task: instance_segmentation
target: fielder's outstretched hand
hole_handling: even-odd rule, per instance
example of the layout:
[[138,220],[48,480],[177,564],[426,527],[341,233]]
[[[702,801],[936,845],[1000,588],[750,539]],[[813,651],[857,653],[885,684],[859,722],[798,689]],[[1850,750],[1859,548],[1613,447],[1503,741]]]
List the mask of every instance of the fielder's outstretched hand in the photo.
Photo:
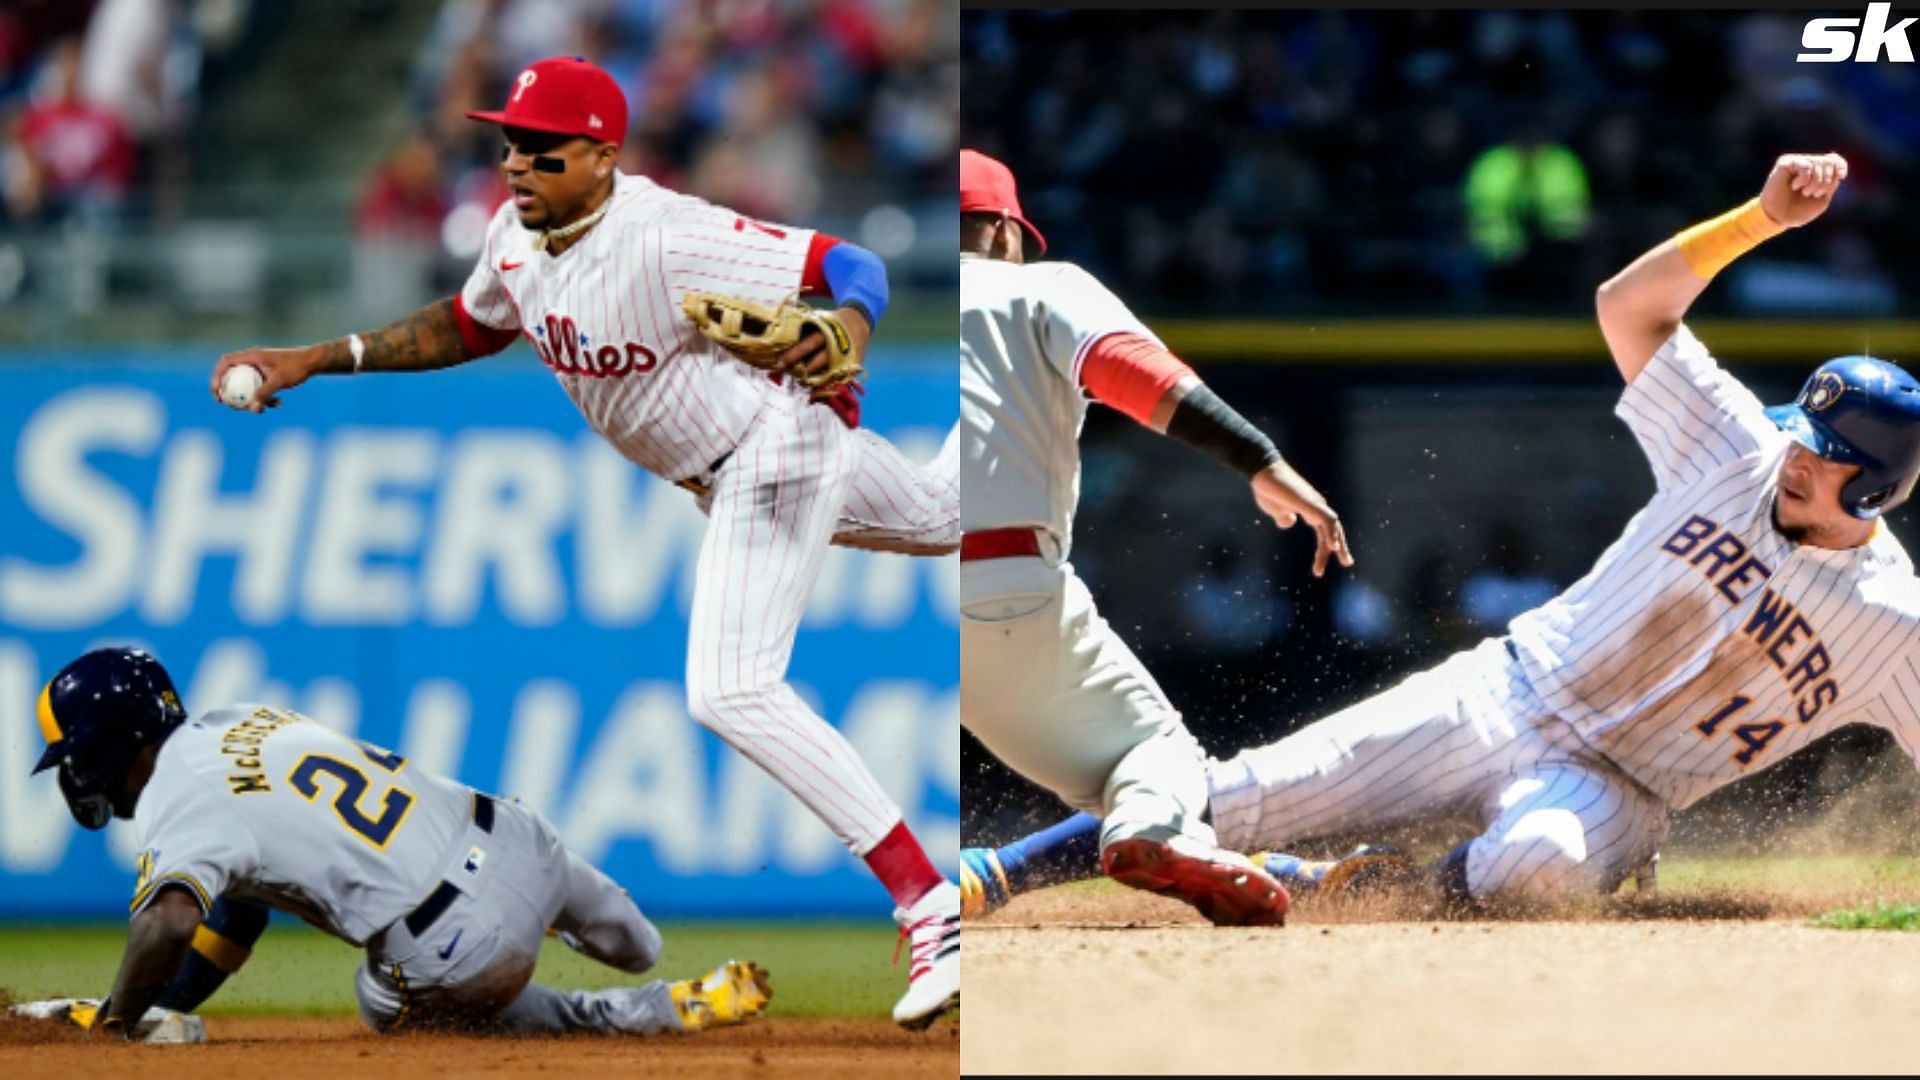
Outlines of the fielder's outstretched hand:
[[1251,485],[1257,505],[1283,529],[1289,528],[1303,517],[1316,534],[1317,545],[1312,570],[1315,577],[1321,577],[1330,558],[1336,558],[1343,567],[1352,567],[1354,563],[1339,517],[1316,489],[1284,461],[1279,461],[1254,476]]
[[1786,154],[1777,159],[1766,181],[1760,196],[1762,208],[1777,223],[1790,227],[1798,227],[1812,221],[1826,211],[1834,194],[1848,175],[1848,163],[1837,153],[1817,154]]
[[309,348],[275,349],[252,347],[222,356],[215,366],[210,382],[210,390],[216,401],[221,400],[221,383],[228,370],[240,364],[250,364],[259,369],[265,381],[245,408],[257,414],[280,404],[276,393],[302,384],[318,370],[319,358],[316,350]]

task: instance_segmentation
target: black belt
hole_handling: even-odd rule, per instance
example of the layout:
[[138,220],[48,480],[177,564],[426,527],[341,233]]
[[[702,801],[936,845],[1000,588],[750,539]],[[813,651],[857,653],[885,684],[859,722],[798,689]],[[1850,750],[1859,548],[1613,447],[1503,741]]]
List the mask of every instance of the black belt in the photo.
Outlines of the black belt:
[[[709,489],[710,485],[702,483],[692,477],[675,482],[677,485],[698,495],[704,495]],[[710,465],[704,475],[715,475],[730,458],[732,451],[728,451]]]
[[[443,880],[426,899],[403,919],[410,934],[417,939],[440,918],[462,891],[450,882]],[[492,833],[494,821],[494,803],[491,797],[476,791],[473,796],[473,823],[483,832]]]

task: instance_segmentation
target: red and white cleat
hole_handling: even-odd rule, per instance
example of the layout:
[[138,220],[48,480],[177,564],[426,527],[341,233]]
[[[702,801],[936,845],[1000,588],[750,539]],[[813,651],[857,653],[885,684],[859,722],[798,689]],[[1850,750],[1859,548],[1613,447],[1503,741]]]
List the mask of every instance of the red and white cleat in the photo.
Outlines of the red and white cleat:
[[[894,1020],[907,1030],[923,1030],[960,1003],[960,946],[961,892],[951,881],[944,881],[909,908],[895,909],[894,918],[901,928],[900,942],[909,946],[910,969],[908,990],[894,1007]],[[896,946],[895,963],[900,954]]]
[[1186,901],[1216,925],[1231,926],[1283,925],[1291,900],[1285,887],[1243,855],[1217,848],[1190,837],[1176,835],[1165,840],[1141,836],[1112,842],[1102,851],[1102,867],[1111,878],[1128,886]]

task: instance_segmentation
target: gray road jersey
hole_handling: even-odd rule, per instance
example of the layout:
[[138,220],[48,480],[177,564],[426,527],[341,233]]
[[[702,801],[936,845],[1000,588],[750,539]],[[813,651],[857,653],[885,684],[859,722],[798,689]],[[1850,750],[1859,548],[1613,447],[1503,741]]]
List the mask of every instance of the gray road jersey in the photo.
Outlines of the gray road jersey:
[[453,848],[464,836],[472,814],[472,789],[416,769],[401,758],[353,741],[288,709],[242,705],[212,711],[183,725],[160,749],[153,776],[137,803],[135,819],[143,848],[132,911],[139,913],[163,883],[188,885],[205,909],[222,893],[287,910],[358,946],[417,906],[461,856]]

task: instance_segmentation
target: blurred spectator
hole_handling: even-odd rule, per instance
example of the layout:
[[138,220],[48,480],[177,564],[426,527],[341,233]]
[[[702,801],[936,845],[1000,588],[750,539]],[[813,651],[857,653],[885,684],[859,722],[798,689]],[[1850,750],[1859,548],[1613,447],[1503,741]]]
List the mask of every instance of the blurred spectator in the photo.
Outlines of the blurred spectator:
[[443,193],[436,145],[424,134],[416,134],[403,143],[371,176],[359,199],[354,223],[353,272],[353,304],[372,318],[394,317],[425,304],[436,290],[435,269],[449,203]]
[[794,4],[760,0],[724,5],[676,3],[671,0],[447,0],[419,52],[415,72],[416,106],[442,147],[442,188],[451,206],[498,205],[497,142],[492,132],[463,119],[467,110],[495,107],[520,69],[546,54],[580,54],[606,68],[628,95],[632,123],[620,167],[758,217],[814,225],[823,214],[842,228],[853,227],[880,204],[909,201],[906,211],[949,215],[960,79],[954,11],[944,0],[806,0]]
[[1472,162],[1467,172],[1463,192],[1471,244],[1493,271],[1492,286],[1497,292],[1539,291],[1551,296],[1565,295],[1564,278],[1571,247],[1586,235],[1589,224],[1589,194],[1586,171],[1578,155],[1563,144],[1549,140],[1544,123],[1536,117],[1521,124],[1512,141],[1489,147]]
[[49,45],[64,38],[78,35],[84,31],[96,5],[96,0],[8,0],[0,6],[0,101],[24,92],[40,56]]
[[112,110],[124,118],[134,137],[142,142],[174,134],[183,128],[193,90],[193,73],[197,66],[197,48],[182,18],[184,5],[173,0],[100,0],[85,35],[80,75],[80,93],[89,101]]
[[408,140],[372,174],[360,197],[354,221],[355,233],[362,238],[391,237],[436,240],[449,205],[442,192],[437,148],[427,135],[417,134]]
[[73,215],[97,222],[111,221],[125,202],[135,167],[134,147],[122,117],[107,106],[80,98],[80,43],[69,38],[52,49],[33,103],[18,118],[15,143],[28,160],[23,165],[33,177],[13,206],[15,217],[57,219]]

